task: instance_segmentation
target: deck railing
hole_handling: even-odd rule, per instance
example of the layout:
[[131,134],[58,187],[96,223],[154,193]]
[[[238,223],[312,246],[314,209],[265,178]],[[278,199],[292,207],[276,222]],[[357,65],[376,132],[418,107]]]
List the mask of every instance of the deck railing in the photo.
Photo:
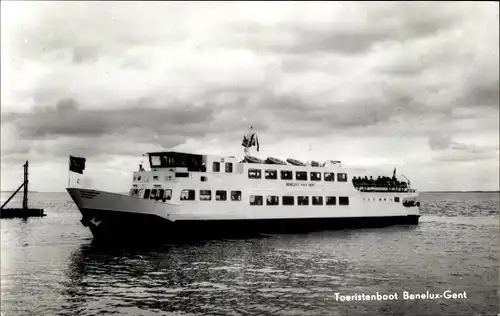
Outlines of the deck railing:
[[406,185],[401,185],[379,184],[353,184],[356,189],[362,192],[412,192],[416,191],[410,188]]

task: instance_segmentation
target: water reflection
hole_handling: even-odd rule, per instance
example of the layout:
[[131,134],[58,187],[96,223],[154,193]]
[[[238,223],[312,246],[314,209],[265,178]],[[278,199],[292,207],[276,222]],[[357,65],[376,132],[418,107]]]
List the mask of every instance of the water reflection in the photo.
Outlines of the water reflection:
[[[143,313],[179,311],[204,315],[308,314],[334,314],[338,312],[335,302],[331,300],[334,292],[387,280],[378,270],[372,270],[369,275],[358,275],[359,268],[353,263],[364,255],[365,248],[356,247],[357,240],[368,238],[376,231],[367,229],[355,231],[337,231],[295,235],[272,235],[242,240],[213,240],[193,244],[161,245],[145,247],[129,246],[116,247],[97,243],[84,244],[72,254],[67,272],[68,280],[65,284],[64,294],[67,302],[68,315],[87,315],[114,310],[121,314],[137,315]],[[414,225],[376,230],[378,236],[396,236],[415,229]]]

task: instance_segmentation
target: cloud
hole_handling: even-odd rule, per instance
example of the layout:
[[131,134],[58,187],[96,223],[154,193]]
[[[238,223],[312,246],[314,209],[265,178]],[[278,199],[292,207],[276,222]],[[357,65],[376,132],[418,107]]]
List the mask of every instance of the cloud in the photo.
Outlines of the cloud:
[[435,134],[429,137],[429,146],[433,151],[438,150],[443,150],[449,148],[452,143],[454,143],[449,135],[437,134]]
[[472,161],[483,162],[497,159],[491,152],[498,147],[499,75],[498,5],[494,3],[409,2],[405,3],[249,3],[124,3],[119,6],[105,2],[8,2],[2,4],[2,93],[1,97],[2,163],[14,164],[28,156],[64,161],[68,152],[79,152],[101,162],[146,151],[175,148],[222,153],[238,151],[241,135],[252,124],[258,131],[268,154],[285,153],[307,156],[308,148],[322,158],[339,153],[346,159],[382,162],[384,155],[394,161]]

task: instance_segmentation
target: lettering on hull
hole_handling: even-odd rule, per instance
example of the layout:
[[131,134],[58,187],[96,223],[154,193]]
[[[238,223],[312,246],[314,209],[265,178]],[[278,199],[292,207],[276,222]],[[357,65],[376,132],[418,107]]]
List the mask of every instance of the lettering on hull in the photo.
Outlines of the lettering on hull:
[[315,185],[315,183],[286,183],[286,187],[314,187]]

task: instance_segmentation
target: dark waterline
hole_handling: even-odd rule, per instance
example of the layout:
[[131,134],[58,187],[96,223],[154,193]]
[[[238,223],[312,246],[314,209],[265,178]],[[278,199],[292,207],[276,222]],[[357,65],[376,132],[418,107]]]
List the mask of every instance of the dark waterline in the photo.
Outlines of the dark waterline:
[[[1,309],[4,315],[287,315],[495,315],[499,313],[498,273],[500,248],[498,215],[499,203],[498,193],[422,193],[421,198],[423,215],[418,226],[405,226],[281,235],[277,234],[260,237],[201,241],[196,243],[131,246],[109,246],[94,242],[90,233],[80,222],[81,216],[66,193],[34,193],[29,197],[33,207],[44,208],[49,216],[42,218],[1,220]],[[336,301],[335,295],[369,294],[418,293],[442,293],[446,290],[468,293],[465,299],[369,301]],[[2,193],[2,200],[9,197]]]

